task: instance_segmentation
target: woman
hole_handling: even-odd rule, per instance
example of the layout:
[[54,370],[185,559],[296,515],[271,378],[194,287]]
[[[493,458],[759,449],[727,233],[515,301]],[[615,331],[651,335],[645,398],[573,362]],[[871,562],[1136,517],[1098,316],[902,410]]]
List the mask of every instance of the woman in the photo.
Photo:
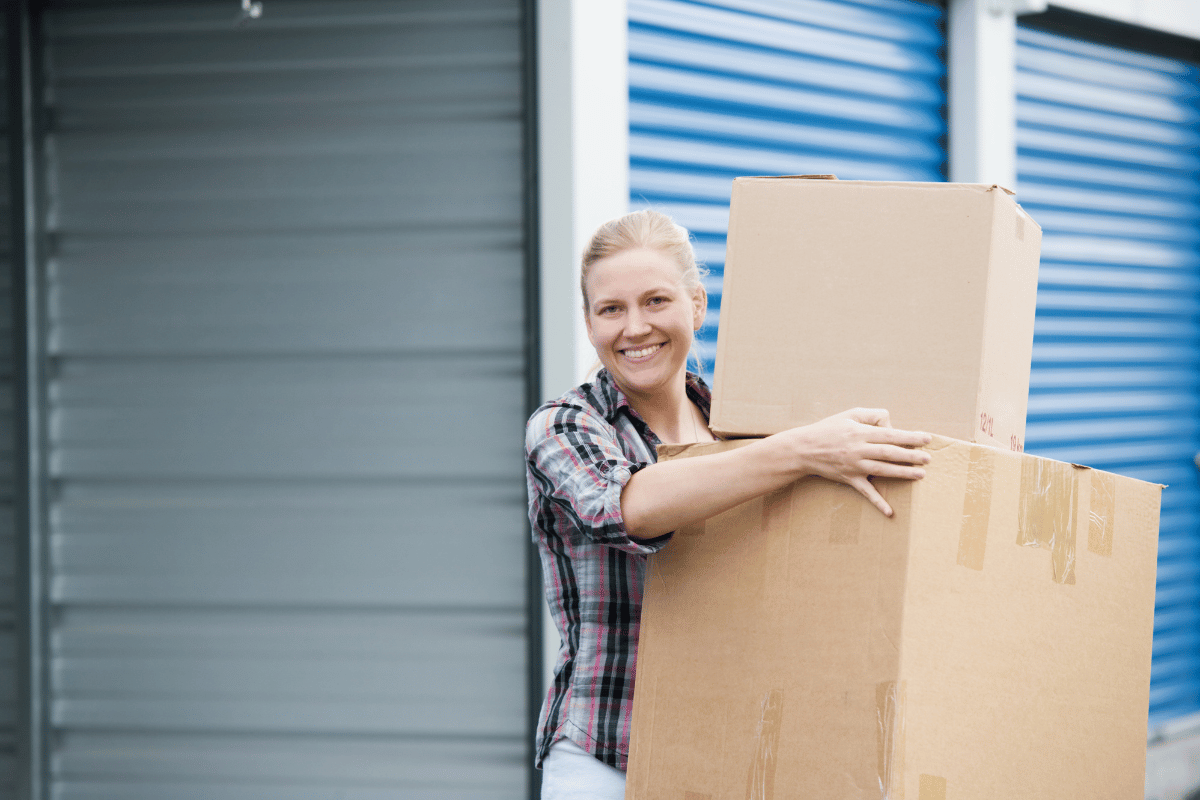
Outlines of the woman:
[[642,210],[607,223],[597,231],[583,257],[582,284],[587,333],[603,367],[595,378],[538,409],[528,422],[526,441],[531,523],[541,556],[547,599],[563,642],[539,726],[536,758],[543,769],[543,798],[623,798],[644,572],[647,555],[664,547],[675,529],[709,517],[809,475],[851,484],[887,516],[892,511],[870,482],[871,476],[919,480],[930,455],[912,448],[929,443],[929,434],[892,430],[884,410],[855,409],[811,425],[795,428],[728,452],[657,464],[655,445],[714,440],[708,428],[709,390],[701,379],[685,369],[695,333],[703,321],[707,300],[687,232],[660,213]]

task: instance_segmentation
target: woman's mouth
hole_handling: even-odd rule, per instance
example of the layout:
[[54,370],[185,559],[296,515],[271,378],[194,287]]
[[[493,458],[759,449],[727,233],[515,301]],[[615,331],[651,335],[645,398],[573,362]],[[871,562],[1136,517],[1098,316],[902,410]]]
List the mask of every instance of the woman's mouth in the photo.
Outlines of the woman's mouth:
[[627,358],[636,360],[645,358],[651,356],[663,347],[662,343],[649,345],[634,349],[628,348],[621,351],[623,355]]

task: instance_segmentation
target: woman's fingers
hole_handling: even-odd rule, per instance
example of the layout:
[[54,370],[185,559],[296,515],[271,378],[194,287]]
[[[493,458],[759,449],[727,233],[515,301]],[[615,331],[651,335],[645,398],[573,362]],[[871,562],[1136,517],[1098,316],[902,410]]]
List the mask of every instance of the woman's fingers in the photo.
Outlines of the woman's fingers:
[[813,473],[852,486],[886,516],[892,516],[892,509],[869,480],[873,476],[892,479],[918,480],[926,476],[923,467],[931,461],[930,453],[917,449],[932,442],[932,436],[926,432],[891,429],[888,412],[884,409],[855,408],[812,425],[794,429]]
[[928,464],[931,460],[930,454],[924,451],[886,444],[874,444],[864,448],[862,454],[864,458],[876,461],[904,464]]
[[845,416],[860,423],[873,426],[885,428],[891,428],[889,415],[886,409],[878,409],[856,408],[845,412]]
[[876,443],[889,444],[901,447],[919,447],[929,444],[932,440],[932,436],[928,433],[916,431],[909,431],[891,428],[877,428],[867,431],[870,441]]
[[925,477],[923,466],[931,461],[930,453],[917,449],[933,440],[929,433],[899,430],[881,426],[889,423],[887,412],[882,409],[853,409],[811,425],[793,429],[787,433],[797,445],[797,454],[806,472],[853,486],[889,517],[892,512],[868,480],[870,475],[893,479],[916,480]]
[[867,461],[862,463],[860,467],[865,474],[877,477],[910,480],[918,480],[925,477],[925,470],[918,466],[908,466],[878,461]]
[[850,485],[858,491],[865,497],[882,513],[887,517],[891,517],[893,513],[891,508],[866,476],[850,480]]

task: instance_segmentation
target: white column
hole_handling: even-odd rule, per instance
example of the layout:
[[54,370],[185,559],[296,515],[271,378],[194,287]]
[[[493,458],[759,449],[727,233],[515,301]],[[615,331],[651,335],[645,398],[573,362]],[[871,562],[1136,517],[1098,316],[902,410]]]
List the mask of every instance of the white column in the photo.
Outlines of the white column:
[[572,385],[575,372],[572,254],[574,250],[574,153],[572,101],[572,3],[559,0],[539,0],[537,7],[537,69],[539,205],[539,328],[541,359],[541,394],[543,400],[557,396]]
[[[627,16],[625,0],[537,0],[540,272],[539,319],[543,400],[557,397],[580,381],[596,358],[585,333],[579,284],[579,258],[597,225],[628,212],[628,127]],[[559,644],[558,634],[547,616],[544,625],[546,675],[549,680]]]
[[1016,191],[1015,52],[1015,24],[1014,3],[1001,0],[950,0],[948,11],[949,177],[952,182],[996,183]]
[[598,224],[628,212],[628,127],[627,16],[625,0],[541,0],[538,4],[540,221],[542,386],[544,399],[555,397],[580,381],[595,358],[585,334],[578,283],[580,254]]

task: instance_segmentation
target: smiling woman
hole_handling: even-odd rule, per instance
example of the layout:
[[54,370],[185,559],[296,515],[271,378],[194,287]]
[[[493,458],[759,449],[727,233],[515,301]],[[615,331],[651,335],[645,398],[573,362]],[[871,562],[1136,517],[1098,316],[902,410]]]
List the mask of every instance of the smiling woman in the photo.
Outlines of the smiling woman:
[[883,409],[855,409],[807,426],[791,429],[733,451],[657,464],[657,444],[708,441],[709,390],[700,377],[687,371],[688,355],[708,304],[687,232],[661,213],[640,210],[600,227],[583,256],[582,288],[588,334],[603,367],[593,380],[540,407],[527,422],[526,443],[530,518],[543,565],[545,591],[562,643],[538,729],[537,760],[545,770],[542,798],[623,797],[642,593],[647,556],[667,545],[674,530],[801,479],[817,476],[854,486],[885,515],[892,511],[870,482],[872,476],[919,480],[930,455],[916,448],[928,443],[929,434],[893,430]]
[[686,231],[661,213],[644,210],[610,222],[597,232],[583,258],[581,283],[587,332],[601,364],[640,410],[645,421],[665,443],[712,440],[707,431],[706,414],[684,397],[686,364],[692,349],[694,332],[702,325],[708,302]]
[[674,380],[685,367],[691,347],[693,333],[703,322],[706,305],[705,289],[698,286],[690,291],[681,281],[678,267],[669,256],[659,250],[640,248],[622,252],[596,262],[590,271],[586,316],[588,334],[602,364],[627,392],[647,397],[666,391],[680,383]]

